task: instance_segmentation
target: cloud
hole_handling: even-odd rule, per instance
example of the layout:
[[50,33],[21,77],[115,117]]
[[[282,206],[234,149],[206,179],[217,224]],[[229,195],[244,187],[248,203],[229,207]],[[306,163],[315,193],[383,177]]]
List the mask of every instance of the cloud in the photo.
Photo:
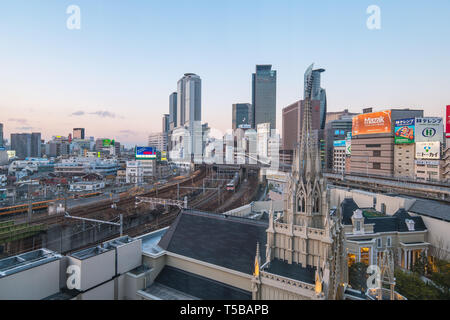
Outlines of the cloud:
[[41,128],[37,128],[30,126],[23,126],[21,127],[16,127],[17,130],[22,130],[26,131],[31,130],[37,130]]
[[121,134],[130,135],[135,135],[138,134],[134,131],[130,130],[121,130],[120,132]]
[[22,124],[27,124],[27,119],[21,118],[12,118],[8,119],[8,121],[15,122]]
[[107,111],[103,111],[99,110],[101,111],[91,112],[88,113],[84,111],[77,111],[71,114],[71,116],[83,116],[88,114],[93,115],[95,115],[102,118],[115,118],[124,119],[124,117],[122,116],[116,115],[115,113]]
[[118,116],[114,113],[107,111],[96,111],[96,112],[89,113],[95,115],[96,115],[103,118],[114,118],[118,117],[119,118],[124,118],[119,116]]

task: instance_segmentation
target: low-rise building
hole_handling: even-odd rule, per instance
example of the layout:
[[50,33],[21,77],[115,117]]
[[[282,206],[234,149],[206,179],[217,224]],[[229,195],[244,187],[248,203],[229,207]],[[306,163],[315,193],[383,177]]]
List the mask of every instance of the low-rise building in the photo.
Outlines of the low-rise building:
[[127,161],[126,174],[126,183],[130,183],[139,184],[151,182],[155,178],[156,170],[156,160],[138,160],[134,161]]

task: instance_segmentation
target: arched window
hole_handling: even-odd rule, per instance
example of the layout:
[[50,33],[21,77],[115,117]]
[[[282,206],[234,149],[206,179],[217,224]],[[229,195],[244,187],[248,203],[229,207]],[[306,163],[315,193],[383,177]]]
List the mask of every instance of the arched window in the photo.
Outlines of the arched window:
[[315,192],[313,198],[313,212],[317,212],[321,211],[319,210],[320,206],[320,200],[318,195],[317,192]]
[[298,212],[305,212],[305,199],[303,194],[302,193],[298,199]]

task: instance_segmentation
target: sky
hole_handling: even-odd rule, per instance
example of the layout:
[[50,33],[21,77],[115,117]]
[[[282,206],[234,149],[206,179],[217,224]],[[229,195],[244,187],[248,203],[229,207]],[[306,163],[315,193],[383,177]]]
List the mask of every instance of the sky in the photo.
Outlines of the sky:
[[[231,127],[232,103],[251,102],[251,76],[257,64],[272,64],[277,73],[277,128],[281,129],[281,113],[283,108],[303,97],[303,74],[311,63],[327,70],[322,75],[322,87],[327,90],[328,111],[348,110],[359,113],[365,107],[373,107],[375,111],[399,107],[424,108],[426,116],[444,116],[444,107],[450,103],[450,0],[420,1],[347,0],[343,1],[263,0],[141,0],[0,0],[0,123],[4,124],[5,139],[15,132],[42,132],[43,138],[48,139],[55,135],[67,135],[76,127],[86,127],[86,135],[98,138],[113,138],[127,145],[146,145],[148,133],[161,131],[162,115],[169,112],[169,95],[176,90],[178,80],[187,72],[197,73],[202,78],[202,121],[223,132]],[[371,4],[380,7],[380,30],[370,30],[366,24],[369,16],[367,9]],[[80,7],[80,29],[67,29],[67,21],[71,15],[66,12],[70,4]]]

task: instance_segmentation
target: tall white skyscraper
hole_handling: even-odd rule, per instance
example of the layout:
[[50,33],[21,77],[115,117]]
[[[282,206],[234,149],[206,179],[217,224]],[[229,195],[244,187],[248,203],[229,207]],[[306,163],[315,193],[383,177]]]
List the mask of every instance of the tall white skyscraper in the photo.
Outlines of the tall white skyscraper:
[[191,73],[187,73],[178,81],[177,102],[178,111],[177,118],[177,126],[185,126],[191,127],[194,121],[201,121],[201,80],[199,76],[195,74]]

